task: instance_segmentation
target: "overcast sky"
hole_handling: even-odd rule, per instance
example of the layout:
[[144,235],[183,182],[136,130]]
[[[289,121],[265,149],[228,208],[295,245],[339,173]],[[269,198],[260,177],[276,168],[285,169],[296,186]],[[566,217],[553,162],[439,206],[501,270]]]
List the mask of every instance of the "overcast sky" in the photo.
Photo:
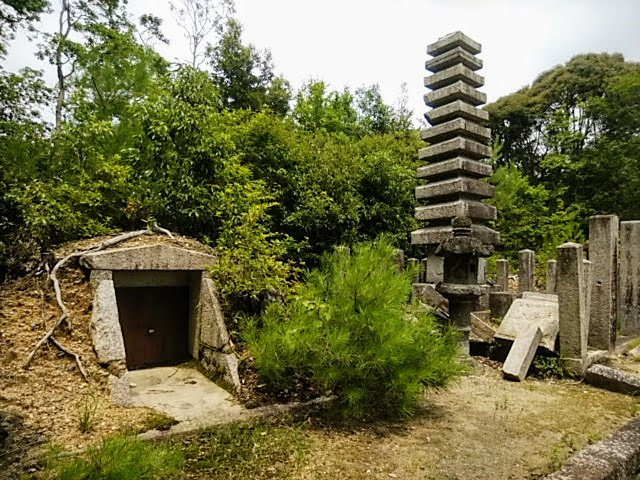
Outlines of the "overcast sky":
[[[407,82],[410,105],[417,118],[427,110],[421,99],[426,90],[421,82],[425,73],[426,45],[453,31],[460,30],[482,44],[484,67],[480,72],[486,78],[484,90],[491,102],[528,84],[541,72],[566,61],[576,54],[591,52],[620,52],[629,60],[640,61],[640,0],[314,0],[236,0],[237,17],[244,27],[244,39],[260,49],[270,48],[277,72],[284,75],[296,88],[311,78],[324,80],[337,89],[357,87],[378,83],[387,102],[395,103],[400,94],[400,84]],[[171,17],[168,0],[129,0],[129,9],[136,17],[148,11],[164,19],[163,30],[171,45],[159,49],[168,59],[187,59],[188,52],[183,35]],[[20,37],[12,46],[5,65],[8,70],[16,70],[25,64],[46,68],[33,58],[33,45]],[[48,30],[55,28],[55,19],[50,15],[43,19],[41,28]]]

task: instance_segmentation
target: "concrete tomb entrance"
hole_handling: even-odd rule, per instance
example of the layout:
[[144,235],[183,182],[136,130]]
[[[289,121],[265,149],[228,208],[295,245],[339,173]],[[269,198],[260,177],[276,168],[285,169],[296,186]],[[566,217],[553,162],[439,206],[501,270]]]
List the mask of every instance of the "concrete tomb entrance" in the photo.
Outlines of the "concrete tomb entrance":
[[205,269],[217,261],[216,257],[171,245],[160,244],[146,246],[112,249],[84,255],[80,263],[91,270],[91,282],[94,293],[91,333],[94,348],[99,362],[113,374],[112,387],[120,390],[119,397],[128,397],[127,371],[136,369],[177,364],[192,359],[197,360],[203,368],[220,377],[234,390],[239,390],[240,384],[237,371],[237,360],[232,347],[217,297],[215,285]]

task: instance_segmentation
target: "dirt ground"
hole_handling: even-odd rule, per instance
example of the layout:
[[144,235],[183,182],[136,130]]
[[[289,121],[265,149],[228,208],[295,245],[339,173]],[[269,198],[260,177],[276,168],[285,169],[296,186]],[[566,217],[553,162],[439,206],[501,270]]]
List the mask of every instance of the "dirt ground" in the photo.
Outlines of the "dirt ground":
[[431,479],[435,480],[472,479],[479,480],[539,478],[559,468],[571,454],[611,433],[640,412],[640,402],[636,398],[599,390],[577,382],[528,379],[522,383],[503,381],[497,369],[478,363],[473,374],[446,391],[427,394],[419,412],[405,424],[365,427],[350,431],[320,428],[309,429],[312,447],[292,479]]

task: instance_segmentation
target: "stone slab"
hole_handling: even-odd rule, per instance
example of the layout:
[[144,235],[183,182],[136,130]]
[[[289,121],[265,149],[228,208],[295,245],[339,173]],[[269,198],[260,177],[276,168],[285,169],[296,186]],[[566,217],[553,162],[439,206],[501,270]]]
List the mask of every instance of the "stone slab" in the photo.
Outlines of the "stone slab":
[[434,73],[438,72],[459,64],[463,65],[471,70],[475,71],[481,69],[483,65],[483,61],[466,51],[461,47],[456,47],[452,49],[426,61],[425,64],[425,69]]
[[490,143],[491,139],[491,129],[479,125],[474,122],[462,118],[458,118],[421,131],[421,136],[423,140],[432,144],[447,140],[459,136],[466,137],[484,144]]
[[[411,243],[415,245],[437,245],[446,240],[453,238],[453,231],[451,226],[438,226],[436,227],[427,227],[417,230],[411,232]],[[485,226],[473,224],[471,228],[472,232],[472,236],[480,240],[483,244],[492,245],[498,245],[500,242],[500,233]]]
[[464,177],[457,177],[455,178],[429,183],[427,185],[416,187],[415,194],[417,199],[428,199],[447,196],[459,195],[472,196],[480,199],[485,198],[491,198],[495,193],[495,187],[485,181],[477,179]]
[[107,364],[126,359],[125,347],[119,320],[117,301],[114,284],[111,278],[111,272],[92,271],[90,276],[93,293],[93,299],[92,314],[90,326],[90,334],[99,364]]
[[540,344],[549,350],[554,351],[559,329],[558,303],[553,301],[544,301],[536,299],[525,299],[524,298],[514,300],[509,310],[502,321],[496,333],[496,338],[513,341],[532,324],[539,327],[542,333]]
[[433,205],[423,206],[416,207],[415,216],[417,220],[425,221],[443,219],[451,219],[457,216],[463,216],[471,219],[484,220],[493,220],[497,218],[497,211],[495,207],[471,200],[457,200],[457,201],[441,203]]
[[198,309],[198,323],[200,331],[199,340],[200,344],[207,346],[215,350],[221,351],[230,344],[230,339],[226,327],[223,314],[218,299],[217,291],[213,281],[206,273],[202,273],[201,288]]
[[485,78],[463,65],[458,64],[428,76],[424,78],[424,87],[432,89],[438,89],[449,85],[458,81],[462,81],[467,84],[475,88],[483,87]]
[[603,365],[596,364],[588,368],[585,375],[585,380],[588,384],[614,392],[635,395],[640,395],[640,378],[636,375]]
[[620,225],[619,263],[617,305],[617,317],[621,335],[640,335],[640,221],[622,221]]
[[121,248],[102,251],[85,255],[80,260],[81,264],[88,268],[98,270],[203,270],[216,262],[216,257],[198,252],[164,244]]
[[518,334],[503,365],[502,371],[504,378],[512,380],[520,381],[524,380],[535,355],[538,346],[542,338],[542,330],[536,325],[530,324]]
[[418,159],[430,162],[445,160],[455,157],[462,156],[478,160],[487,158],[491,156],[491,147],[475,141],[459,136],[418,150]]
[[458,118],[463,118],[474,122],[481,125],[487,125],[489,120],[489,115],[487,111],[477,108],[461,100],[457,100],[433,109],[425,114],[425,117],[431,125],[437,125]]
[[443,53],[458,47],[463,49],[471,54],[477,54],[481,52],[481,45],[460,31],[456,31],[448,34],[440,38],[435,42],[427,46],[427,53],[430,55],[435,56],[443,54]]
[[486,93],[479,91],[462,81],[458,81],[450,85],[428,93],[424,95],[424,101],[426,105],[433,108],[437,108],[452,102],[460,100],[477,107],[486,103],[487,99]]
[[443,178],[455,176],[480,177],[487,177],[492,175],[493,171],[492,167],[488,163],[459,156],[451,159],[438,162],[417,168],[417,178],[422,179],[422,178],[434,181]]
[[587,447],[569,459],[561,470],[545,477],[546,480],[637,480],[640,469],[640,419],[635,419],[628,423],[604,440],[593,445]]

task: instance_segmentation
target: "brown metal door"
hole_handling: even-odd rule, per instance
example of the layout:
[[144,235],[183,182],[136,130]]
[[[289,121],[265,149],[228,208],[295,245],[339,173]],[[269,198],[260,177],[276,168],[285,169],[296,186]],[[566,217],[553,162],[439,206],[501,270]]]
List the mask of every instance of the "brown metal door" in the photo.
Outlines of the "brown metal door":
[[120,325],[123,333],[128,369],[135,369],[154,366],[176,364],[189,359],[187,343],[188,339],[189,287],[121,287],[116,289]]

